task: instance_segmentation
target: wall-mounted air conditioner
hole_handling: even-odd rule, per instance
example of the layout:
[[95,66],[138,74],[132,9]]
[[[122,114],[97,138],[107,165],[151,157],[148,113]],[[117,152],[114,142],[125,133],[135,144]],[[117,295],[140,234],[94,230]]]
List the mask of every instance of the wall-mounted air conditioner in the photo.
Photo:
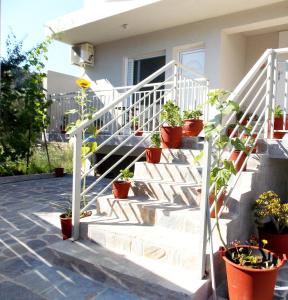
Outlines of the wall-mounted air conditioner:
[[89,66],[94,66],[94,48],[92,44],[87,43],[83,43],[81,44],[73,45],[71,48],[71,63],[75,65],[82,66],[88,65]]

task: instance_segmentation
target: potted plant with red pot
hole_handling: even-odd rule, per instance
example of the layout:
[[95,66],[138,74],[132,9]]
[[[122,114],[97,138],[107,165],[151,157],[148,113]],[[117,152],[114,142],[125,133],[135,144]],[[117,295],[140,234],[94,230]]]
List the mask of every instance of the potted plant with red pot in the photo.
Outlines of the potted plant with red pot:
[[142,136],[143,134],[143,130],[138,130],[139,126],[139,119],[138,117],[134,117],[132,120],[133,122],[132,127],[133,125],[132,129],[134,130],[134,135],[137,136]]
[[[283,112],[282,108],[278,105],[275,106],[274,115],[274,130],[283,130],[284,123],[283,116]],[[284,137],[285,133],[286,132],[274,132],[273,134],[273,138],[276,139],[281,139]],[[287,123],[286,121],[285,129],[287,129]]]
[[161,146],[161,142],[160,135],[159,133],[153,133],[151,137],[151,147],[145,149],[146,153],[146,161],[149,163],[158,163],[160,162],[162,150],[160,146]]
[[64,168],[62,167],[55,167],[54,171],[55,177],[63,177],[65,175],[64,170]]
[[133,172],[132,172],[127,168],[125,169],[120,170],[120,180],[117,180],[113,182],[112,187],[112,191],[116,199],[123,199],[128,198],[128,194],[131,186],[129,179],[133,177]]
[[220,247],[219,251],[225,263],[226,271],[229,300],[272,300],[278,271],[286,262],[286,257],[280,258],[272,252],[264,248],[267,243],[269,244],[268,240],[263,240],[259,243],[254,242],[250,245],[241,245],[239,241],[233,242],[233,247]]
[[270,242],[267,246],[268,249],[276,253],[280,256],[285,253],[288,257],[288,203],[283,203],[280,198],[274,191],[268,191],[261,194],[255,202],[254,207],[254,211],[255,219],[258,229],[259,235],[261,239],[266,239]]
[[161,138],[162,148],[174,148],[178,149],[181,147],[182,141],[182,125],[183,123],[180,112],[180,108],[171,100],[168,100],[163,106],[163,110],[161,113],[161,120],[164,121],[164,125],[160,127],[160,132]]
[[183,126],[183,135],[186,136],[198,136],[203,129],[203,120],[200,119],[200,118],[203,114],[201,110],[199,109],[194,109],[196,110],[188,111],[184,111],[183,118],[184,125]]

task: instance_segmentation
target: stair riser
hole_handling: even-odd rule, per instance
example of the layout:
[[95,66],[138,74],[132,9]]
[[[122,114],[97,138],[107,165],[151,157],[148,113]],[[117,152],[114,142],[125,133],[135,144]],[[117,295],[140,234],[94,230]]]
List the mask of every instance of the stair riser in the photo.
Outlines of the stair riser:
[[[153,242],[141,239],[141,237],[129,236],[129,232],[125,234],[114,233],[93,228],[93,226],[88,226],[88,228],[86,224],[81,224],[81,238],[85,239],[89,239],[106,248],[110,250],[115,250],[121,253],[130,253],[134,255],[141,256],[151,259],[159,260],[168,264],[184,268],[188,270],[192,270],[196,268],[198,259],[197,255],[193,254],[189,251],[180,247],[176,248],[168,247],[164,247],[157,244],[157,241]],[[129,231],[129,226],[127,226],[127,230]],[[197,243],[195,243],[195,247],[197,247]]]
[[132,185],[132,190],[135,196],[144,196],[150,199],[158,199],[162,201],[166,201],[166,202],[179,204],[188,205],[192,207],[197,207],[200,202],[200,195],[199,188],[194,186],[187,185],[152,182],[134,181]]
[[200,150],[182,149],[162,149],[161,161],[159,162],[166,163],[171,163],[186,164],[190,164],[193,166],[198,166],[201,164],[201,160],[199,161],[195,160],[195,159],[200,152]]
[[141,176],[141,179],[160,180],[172,181],[177,182],[192,182],[199,183],[201,180],[201,176],[199,172],[195,167],[178,164],[157,164],[145,163],[141,162],[135,164],[135,176]]
[[[157,285],[157,283],[153,284],[133,276],[133,277],[122,273],[121,270],[117,271],[106,268],[102,266],[93,265],[89,263],[77,258],[67,255],[63,254],[63,252],[59,253],[54,250],[50,250],[48,259],[51,263],[65,267],[75,272],[79,272],[88,276],[99,282],[105,283],[108,286],[114,287],[116,288],[127,289],[127,291],[132,292],[146,299],[149,290],[149,299],[154,300],[164,299],[173,300],[187,300],[192,298],[187,293],[187,295],[180,291],[179,292],[164,288],[163,286]],[[98,255],[96,254],[91,254],[92,255]]]

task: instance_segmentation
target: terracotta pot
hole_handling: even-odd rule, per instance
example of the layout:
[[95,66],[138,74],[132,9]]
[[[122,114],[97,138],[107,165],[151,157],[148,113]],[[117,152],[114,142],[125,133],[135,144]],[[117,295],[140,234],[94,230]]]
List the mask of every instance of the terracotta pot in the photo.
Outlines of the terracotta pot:
[[[256,153],[257,151],[257,141],[256,144],[253,149],[252,152],[252,153]],[[248,138],[250,136],[247,134],[243,134],[244,139],[245,138]],[[255,140],[257,136],[257,134],[253,134],[252,136],[254,139]],[[251,141],[251,138],[250,139]],[[250,148],[251,150],[251,147]]]
[[131,183],[127,181],[115,181],[112,185],[112,191],[116,199],[123,199],[128,198],[129,188],[130,190]]
[[[274,288],[276,283],[276,279],[279,268],[283,266],[286,261],[285,259],[278,261],[278,257],[273,253],[265,249],[260,250],[263,251],[278,265],[276,267],[269,269],[254,269],[246,267],[241,266],[234,263],[228,258],[228,251],[222,247],[219,251],[225,263],[228,288],[229,300],[272,300],[274,292]],[[249,246],[243,245],[245,246],[237,246],[239,247],[252,249],[251,250],[256,254],[262,255],[258,247]],[[231,251],[236,248],[230,248]]]
[[248,121],[247,117],[246,119],[245,117],[241,123],[239,124],[243,126],[247,125]]
[[262,240],[264,239],[268,241],[268,243],[266,246],[267,249],[275,253],[280,257],[283,257],[283,254],[287,254],[285,255],[288,256],[288,233],[284,234],[276,234],[270,233],[263,231],[266,229],[258,228],[259,235],[259,239]]
[[63,240],[65,240],[69,238],[71,238],[72,234],[72,218],[70,217],[65,217],[65,214],[61,214],[60,216],[61,228],[62,232]]
[[[226,193],[224,190],[219,198],[217,203],[216,206],[217,213],[218,213],[224,202]],[[214,193],[209,195],[209,202],[210,206],[211,206],[215,199],[215,197]],[[212,218],[215,218],[215,208],[210,214],[211,219]]]
[[137,136],[142,136],[143,135],[143,131],[139,130],[135,131],[134,135]]
[[152,148],[148,148],[144,149],[146,150],[146,161],[149,163],[159,163],[161,158],[162,149],[160,148],[150,147]]
[[[234,129],[235,128],[228,127],[226,130],[226,134],[229,138],[232,133]],[[237,130],[232,137],[237,137],[238,135],[238,130]]]
[[[234,163],[235,168],[237,172],[240,171],[241,168],[247,156],[246,153],[242,152],[242,154],[241,151],[239,150],[233,150],[232,155],[231,153],[230,160],[231,160],[235,162],[240,154],[240,152],[241,154],[240,159],[238,161],[236,164]],[[243,169],[243,171],[246,171],[246,163]]]
[[[283,130],[283,128],[284,122],[283,117],[278,117],[280,118],[274,118],[274,130]],[[274,132],[273,134],[273,138],[276,139],[282,139],[284,137],[285,133],[286,132]],[[288,128],[287,123],[288,120],[286,120],[286,124],[285,129],[287,129]]]
[[184,119],[184,124],[182,128],[183,128],[183,136],[198,136],[203,129],[203,120],[197,119],[186,119],[185,121]]
[[64,168],[55,168],[54,171],[55,177],[63,177],[64,175]]
[[177,127],[174,127],[164,126],[160,128],[160,129],[162,148],[174,148],[178,149],[181,147],[182,141],[182,128],[181,126]]

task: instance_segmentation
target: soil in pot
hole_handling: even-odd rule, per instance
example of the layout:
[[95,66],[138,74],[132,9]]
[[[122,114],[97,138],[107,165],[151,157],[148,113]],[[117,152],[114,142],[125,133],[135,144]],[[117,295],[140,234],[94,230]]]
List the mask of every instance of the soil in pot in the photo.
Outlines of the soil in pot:
[[161,158],[162,149],[160,148],[150,147],[152,148],[147,148],[145,149],[146,153],[146,161],[149,163],[159,163]]
[[61,214],[60,217],[61,227],[63,239],[64,240],[71,238],[72,234],[72,218],[70,217],[66,217],[66,215],[65,214]]
[[280,257],[282,257],[285,253],[287,257],[288,255],[288,231],[286,231],[281,234],[276,234],[274,229],[273,231],[273,223],[270,223],[270,222],[265,224],[263,228],[258,228],[259,236],[260,240],[264,239],[268,241],[268,243],[266,246],[267,249],[275,253]]
[[181,148],[182,140],[182,128],[181,126],[177,127],[174,127],[164,126],[160,128],[160,129],[162,148],[173,148],[177,149]]
[[[240,171],[241,168],[247,156],[246,153],[242,152],[242,154],[240,150],[233,150],[232,154],[231,152],[230,160],[234,161],[234,165],[237,172]],[[246,171],[246,163],[243,169],[243,171]],[[235,163],[239,156],[240,154],[240,157],[237,163]]]
[[183,136],[198,136],[203,129],[203,120],[197,119],[186,119],[185,121],[184,119],[184,124],[182,128],[183,128]]
[[64,175],[64,168],[55,168],[54,171],[55,177],[63,177]]
[[127,181],[114,181],[112,185],[112,191],[116,199],[123,199],[128,198],[129,188],[130,190],[131,183]]
[[[269,269],[255,269],[242,266],[236,264],[229,259],[229,254],[227,250],[221,248],[220,252],[225,262],[228,287],[229,300],[234,300],[273,300],[274,289],[276,282],[277,275],[279,268],[283,266],[286,260],[278,260],[277,256],[268,250],[264,249],[261,249],[270,260],[274,262],[276,266]],[[262,255],[258,247],[248,246],[239,246],[238,247],[250,249],[253,254]],[[230,252],[231,251],[236,248],[230,248]]]

